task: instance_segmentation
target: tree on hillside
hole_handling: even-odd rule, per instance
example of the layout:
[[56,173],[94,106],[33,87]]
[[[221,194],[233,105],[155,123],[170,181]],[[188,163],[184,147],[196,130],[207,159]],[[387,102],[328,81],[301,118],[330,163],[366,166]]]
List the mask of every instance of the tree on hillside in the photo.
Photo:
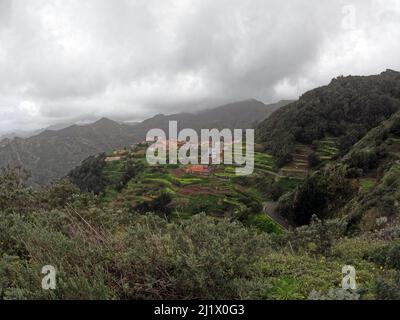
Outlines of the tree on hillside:
[[104,153],[97,156],[93,156],[83,161],[81,165],[70,172],[68,176],[74,184],[78,186],[82,191],[91,192],[98,194],[102,193],[104,189],[107,184],[107,180],[103,174],[103,169],[107,163],[105,161],[106,155]]
[[277,159],[277,164],[281,166],[290,161],[296,143],[309,144],[328,135],[341,138],[342,155],[346,152],[370,130],[378,125],[400,109],[400,72],[387,71],[379,75],[366,77],[341,77],[332,81],[329,85],[312,90],[301,96],[299,100],[280,109],[274,113],[257,127],[256,136],[258,142],[263,143],[266,147]]

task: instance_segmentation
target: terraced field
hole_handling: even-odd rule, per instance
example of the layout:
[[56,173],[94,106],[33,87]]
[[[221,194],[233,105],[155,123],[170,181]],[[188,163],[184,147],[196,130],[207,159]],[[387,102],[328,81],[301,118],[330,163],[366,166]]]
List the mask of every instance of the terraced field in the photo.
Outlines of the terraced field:
[[[248,185],[236,175],[234,165],[224,165],[214,166],[214,172],[210,175],[193,174],[186,170],[188,166],[178,165],[167,165],[151,167],[146,164],[142,153],[136,153],[129,155],[134,163],[140,163],[145,166],[136,176],[129,180],[124,188],[117,192],[116,186],[125,173],[125,169],[128,159],[123,157],[119,160],[107,163],[103,171],[104,176],[109,182],[103,196],[103,204],[118,208],[127,208],[133,210],[148,205],[152,205],[159,200],[161,196],[167,194],[170,200],[166,205],[172,218],[176,216],[180,218],[204,212],[217,217],[228,217],[238,219],[269,232],[280,232],[281,228],[271,219],[264,214],[262,204],[266,195],[254,185]],[[273,158],[267,154],[257,153],[255,157],[255,172],[248,179],[267,176],[271,179],[276,179],[279,175],[274,171]]]
[[[316,146],[297,144],[295,150],[292,163],[280,169],[276,167],[273,157],[269,153],[255,152],[254,156],[255,168],[252,175],[244,177],[237,176],[235,172],[237,167],[233,165],[214,165],[211,175],[194,174],[187,170],[189,166],[179,165],[166,165],[154,167],[150,167],[145,160],[145,153],[140,149],[130,153],[129,157],[122,157],[121,160],[107,163],[103,173],[105,177],[109,182],[103,197],[104,203],[116,208],[120,207],[132,209],[143,208],[154,205],[166,193],[171,200],[165,205],[171,217],[179,216],[181,218],[204,212],[217,217],[231,217],[254,225],[264,230],[279,232],[279,226],[263,212],[263,204],[274,199],[269,190],[274,189],[284,194],[300,185],[311,170],[308,164],[308,157],[312,152],[316,152],[322,161],[330,161],[338,151],[336,145],[337,141],[333,138],[324,138]],[[141,171],[128,181],[122,190],[117,191],[116,186],[123,177],[125,173],[128,158],[135,163],[139,163],[144,167]],[[363,189],[368,190],[373,187],[374,181],[359,181]]]
[[311,171],[308,161],[310,154],[314,152],[318,156],[322,163],[330,161],[337,155],[339,150],[337,146],[337,138],[331,137],[327,137],[323,139],[318,141],[315,145],[296,144],[295,151],[292,155],[293,161],[279,170],[279,175],[282,177],[288,177],[300,179],[304,179]]
[[274,164],[274,160],[272,156],[266,153],[260,153],[256,152],[254,156],[255,166],[255,170],[256,174],[262,174],[269,175],[275,177],[283,177],[278,172]]
[[316,153],[322,161],[330,161],[338,152],[339,151],[338,146],[338,139],[334,137],[327,137],[317,142],[316,147]]
[[400,139],[398,136],[392,135],[387,139],[386,143],[390,145],[390,152],[395,156],[400,159]]
[[308,157],[313,151],[311,147],[307,145],[297,144],[295,149],[295,153],[292,155],[293,161],[289,164],[281,168],[280,172],[283,176],[301,178],[305,178],[309,174]]

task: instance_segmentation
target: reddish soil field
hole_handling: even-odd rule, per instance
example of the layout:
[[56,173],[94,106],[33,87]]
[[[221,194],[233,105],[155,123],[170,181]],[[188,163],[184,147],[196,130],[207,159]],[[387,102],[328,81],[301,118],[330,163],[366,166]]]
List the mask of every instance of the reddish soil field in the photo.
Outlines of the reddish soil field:
[[226,193],[219,190],[217,190],[213,188],[199,185],[190,185],[182,188],[179,192],[179,194],[185,196],[189,196],[197,194],[210,195],[225,195]]
[[182,169],[175,169],[171,171],[174,176],[180,178],[178,177],[182,177],[185,173],[186,172]]

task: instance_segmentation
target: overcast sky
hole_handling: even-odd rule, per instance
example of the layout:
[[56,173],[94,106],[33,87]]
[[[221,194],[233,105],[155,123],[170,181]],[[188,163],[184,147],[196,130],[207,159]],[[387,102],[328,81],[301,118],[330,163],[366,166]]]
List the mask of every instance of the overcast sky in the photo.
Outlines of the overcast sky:
[[267,102],[298,97],[302,93],[317,86],[329,83],[332,78],[339,75],[358,74],[363,75],[379,73],[387,68],[400,70],[400,0],[361,0],[357,1],[323,0],[90,0],[0,0],[0,132],[38,128],[60,122],[82,120],[90,121],[103,116],[121,120],[137,120],[159,113],[196,110],[226,102],[251,98]]

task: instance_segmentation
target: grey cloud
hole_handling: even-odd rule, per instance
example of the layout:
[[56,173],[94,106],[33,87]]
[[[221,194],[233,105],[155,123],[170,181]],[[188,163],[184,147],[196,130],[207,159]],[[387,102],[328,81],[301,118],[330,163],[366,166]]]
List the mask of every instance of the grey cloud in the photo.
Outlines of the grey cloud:
[[0,0],[0,27],[8,22],[10,12],[11,8],[11,1],[13,0]]
[[[363,74],[376,73],[388,68],[400,68],[399,53],[400,22],[397,18],[400,13],[400,6],[397,0],[377,1],[372,0],[336,1],[304,0],[206,0],[199,1],[177,0],[166,1],[148,0],[68,0],[0,0],[0,131],[24,129],[28,126],[39,126],[72,120],[91,120],[101,116],[137,120],[154,114],[196,110],[239,99],[256,98],[266,102],[287,98],[294,98],[306,90],[329,82],[331,78],[340,74]],[[355,10],[354,26],[347,29],[343,27],[344,7],[351,5]]]

